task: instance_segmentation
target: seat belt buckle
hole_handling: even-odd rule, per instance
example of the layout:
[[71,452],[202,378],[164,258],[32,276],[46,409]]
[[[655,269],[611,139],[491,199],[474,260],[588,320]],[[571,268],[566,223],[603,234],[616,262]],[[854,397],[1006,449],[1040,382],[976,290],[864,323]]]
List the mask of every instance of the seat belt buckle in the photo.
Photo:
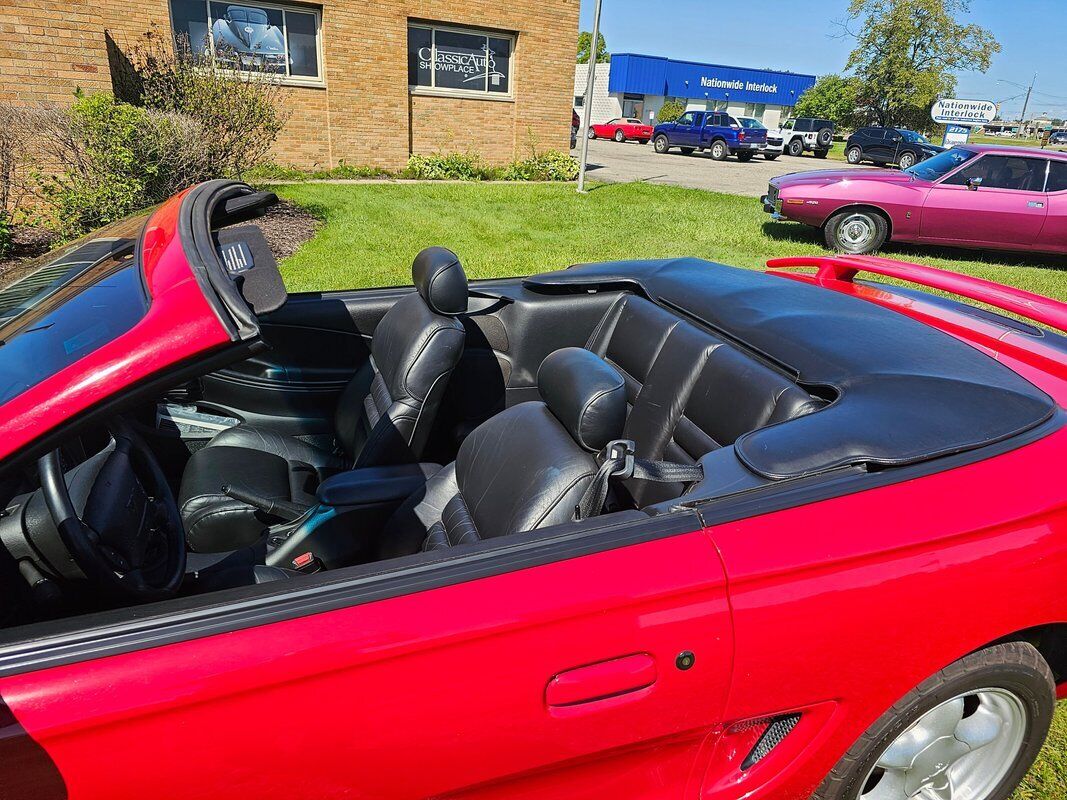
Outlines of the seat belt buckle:
[[621,461],[622,465],[611,473],[611,477],[624,480],[632,477],[634,473],[636,444],[633,440],[617,439],[608,443],[604,450],[604,457],[605,463],[609,461]]

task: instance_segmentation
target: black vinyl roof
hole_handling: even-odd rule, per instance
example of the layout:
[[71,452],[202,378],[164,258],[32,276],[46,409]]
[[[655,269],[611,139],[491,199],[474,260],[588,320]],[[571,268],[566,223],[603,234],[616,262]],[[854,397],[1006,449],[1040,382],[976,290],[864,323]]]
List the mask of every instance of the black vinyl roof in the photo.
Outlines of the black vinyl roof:
[[1049,419],[1057,409],[1054,400],[1019,375],[970,345],[906,316],[864,300],[781,277],[691,258],[667,260],[593,263],[528,278],[525,285],[544,291],[579,290],[583,287],[633,289],[683,317],[688,316],[781,367],[811,391],[826,386],[838,397],[831,405],[813,414],[748,433],[734,444],[739,458],[754,471],[769,478],[797,477],[846,465],[901,465],[976,448],[1012,437]]

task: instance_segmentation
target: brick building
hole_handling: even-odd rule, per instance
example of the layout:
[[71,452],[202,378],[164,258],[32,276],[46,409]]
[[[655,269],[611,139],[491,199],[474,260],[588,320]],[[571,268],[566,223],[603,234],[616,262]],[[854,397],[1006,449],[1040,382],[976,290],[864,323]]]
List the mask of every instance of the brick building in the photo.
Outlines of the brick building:
[[70,102],[74,90],[110,90],[109,41],[114,55],[154,25],[187,38],[194,49],[240,62],[243,69],[268,69],[280,75],[292,115],[276,146],[275,160],[302,167],[333,167],[342,162],[395,169],[403,166],[412,152],[473,151],[497,163],[523,156],[531,143],[539,149],[567,149],[579,0],[514,0],[481,4],[458,0],[325,0],[317,4],[241,0],[0,0],[0,103]]

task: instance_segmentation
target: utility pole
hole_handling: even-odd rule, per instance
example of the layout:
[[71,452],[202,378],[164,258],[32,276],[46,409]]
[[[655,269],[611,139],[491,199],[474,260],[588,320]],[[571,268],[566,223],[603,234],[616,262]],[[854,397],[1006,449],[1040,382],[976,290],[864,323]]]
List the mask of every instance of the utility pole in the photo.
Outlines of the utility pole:
[[595,74],[599,39],[599,30],[602,0],[596,0],[588,65],[586,88],[583,105],[583,122],[580,130],[581,144],[580,166],[577,192],[586,194],[585,183],[585,178],[588,158],[589,134],[591,119]]
[[1024,100],[1021,117],[1021,125],[1025,136],[1026,126],[1026,113],[1031,93],[1036,82],[1037,75],[1036,71],[1034,77],[1030,85],[1027,89],[1026,96]]

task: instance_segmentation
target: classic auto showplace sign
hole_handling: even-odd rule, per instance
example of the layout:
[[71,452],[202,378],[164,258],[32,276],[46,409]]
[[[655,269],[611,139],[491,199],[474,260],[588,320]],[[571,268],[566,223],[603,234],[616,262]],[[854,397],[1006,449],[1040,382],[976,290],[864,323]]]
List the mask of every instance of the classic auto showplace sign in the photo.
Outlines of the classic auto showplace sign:
[[936,123],[978,126],[992,122],[997,116],[997,107],[994,102],[981,100],[947,99],[941,99],[933,104],[931,111],[931,118]]
[[436,73],[453,73],[459,75],[465,83],[478,80],[484,81],[487,76],[493,85],[499,85],[501,80],[506,76],[496,68],[495,53],[487,44],[482,46],[481,52],[440,47],[436,47],[436,61],[433,60],[433,50],[429,47],[423,47],[418,52],[420,70],[429,69],[432,61]]

